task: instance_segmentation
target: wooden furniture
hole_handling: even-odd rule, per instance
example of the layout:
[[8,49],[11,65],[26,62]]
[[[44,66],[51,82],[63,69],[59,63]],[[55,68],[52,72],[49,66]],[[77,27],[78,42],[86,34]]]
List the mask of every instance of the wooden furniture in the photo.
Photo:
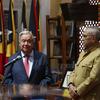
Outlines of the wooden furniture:
[[[75,23],[72,21],[67,21],[66,23],[63,17],[64,16],[61,16],[51,17],[47,15],[46,18],[46,24],[47,40],[47,54],[49,61],[49,66],[51,67],[53,75],[57,78],[55,80],[57,81],[62,80],[65,74],[66,70],[72,70],[72,68],[75,62],[75,55],[77,54],[75,49],[76,49],[75,47],[76,43],[75,43],[77,39],[76,40],[76,35],[74,28],[75,30]],[[73,52],[74,51],[76,52]]]
[[79,4],[81,3],[62,3],[61,6],[63,16],[65,20],[71,20],[78,21],[93,20],[98,20],[98,5],[91,5],[87,3],[88,4],[84,3]]
[[66,42],[66,34],[62,34],[61,18],[60,16],[55,17],[51,17],[47,15],[46,18],[46,23],[47,39],[47,53],[49,61],[49,66],[51,67],[53,75],[55,75],[54,77],[58,78],[58,81],[62,76],[62,70],[61,72],[62,68],[60,68],[64,65],[62,64],[66,64],[66,58],[67,60],[66,53],[66,44],[65,46]]

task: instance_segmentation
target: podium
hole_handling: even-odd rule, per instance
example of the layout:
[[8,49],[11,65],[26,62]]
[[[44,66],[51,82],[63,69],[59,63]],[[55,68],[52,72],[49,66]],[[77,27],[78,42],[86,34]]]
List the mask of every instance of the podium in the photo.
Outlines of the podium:
[[[54,98],[58,96],[59,98],[59,96],[65,98],[67,100],[71,100],[68,94],[68,90],[66,88],[67,92],[63,90],[61,89],[54,88],[48,87],[39,86],[35,85],[27,84],[20,84],[18,85],[0,85],[0,100],[12,100],[12,98],[30,98],[39,97],[43,97],[47,99],[47,100],[51,100],[52,97],[53,98]],[[52,100],[56,100],[54,99],[52,99]]]

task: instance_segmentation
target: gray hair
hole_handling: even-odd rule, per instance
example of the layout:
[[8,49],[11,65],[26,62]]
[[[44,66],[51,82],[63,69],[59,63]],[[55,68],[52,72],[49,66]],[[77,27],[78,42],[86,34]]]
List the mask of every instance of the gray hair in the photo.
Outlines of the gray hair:
[[34,40],[34,37],[32,32],[25,29],[25,30],[19,33],[19,40],[21,36],[25,34],[30,34],[31,35],[33,40]]
[[97,41],[99,41],[100,39],[100,29],[98,27],[92,26],[94,27],[87,27],[85,31],[86,32],[92,35],[95,35]]

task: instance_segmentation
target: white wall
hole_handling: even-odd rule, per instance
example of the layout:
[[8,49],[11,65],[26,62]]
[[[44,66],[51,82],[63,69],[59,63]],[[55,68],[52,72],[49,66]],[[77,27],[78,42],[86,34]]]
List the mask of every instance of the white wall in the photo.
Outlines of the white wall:
[[41,4],[40,9],[41,22],[42,30],[42,46],[43,50],[41,50],[45,53],[47,53],[47,50],[46,47],[47,49],[46,44],[47,46],[46,41],[46,15],[50,15],[50,0],[45,0],[45,3],[44,0],[40,0],[40,6]]

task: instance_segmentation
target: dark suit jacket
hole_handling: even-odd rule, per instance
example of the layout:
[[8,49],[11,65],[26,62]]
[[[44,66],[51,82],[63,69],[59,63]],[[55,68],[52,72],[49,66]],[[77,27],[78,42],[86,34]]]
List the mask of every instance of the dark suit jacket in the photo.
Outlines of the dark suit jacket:
[[[25,71],[23,61],[22,59],[18,60],[14,63],[9,65],[9,66],[6,67],[4,77],[3,84],[9,84],[7,85],[16,84],[24,84],[22,83],[26,84],[29,83],[27,84],[42,85],[47,85],[47,84],[52,82],[52,78],[50,68],[49,69],[48,64],[47,57],[42,53],[40,53],[35,50],[34,51],[34,58],[33,56],[34,63],[32,67],[32,69],[30,77],[27,77],[27,75]],[[21,51],[18,52],[14,55],[11,57],[10,57],[9,61],[10,61],[15,58],[19,55],[21,56]]]

